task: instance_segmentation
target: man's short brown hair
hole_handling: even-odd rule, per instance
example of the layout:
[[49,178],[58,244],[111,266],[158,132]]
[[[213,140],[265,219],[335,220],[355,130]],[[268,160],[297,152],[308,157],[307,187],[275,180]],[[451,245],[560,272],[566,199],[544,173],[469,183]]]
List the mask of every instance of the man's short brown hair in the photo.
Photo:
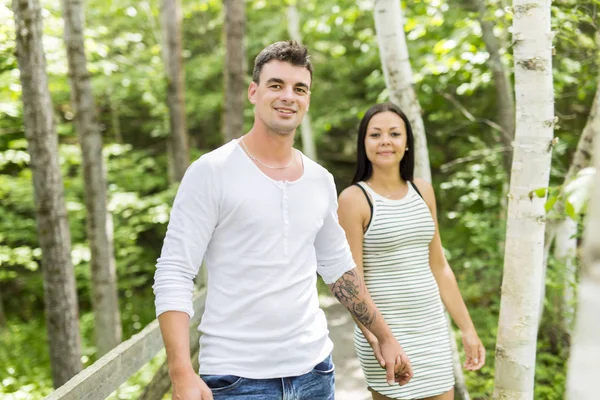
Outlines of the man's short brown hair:
[[255,59],[252,79],[257,84],[259,84],[259,79],[262,68],[265,64],[273,60],[275,60],[287,62],[295,66],[305,67],[310,73],[312,85],[312,67],[307,48],[293,40],[281,41],[273,43],[262,50]]

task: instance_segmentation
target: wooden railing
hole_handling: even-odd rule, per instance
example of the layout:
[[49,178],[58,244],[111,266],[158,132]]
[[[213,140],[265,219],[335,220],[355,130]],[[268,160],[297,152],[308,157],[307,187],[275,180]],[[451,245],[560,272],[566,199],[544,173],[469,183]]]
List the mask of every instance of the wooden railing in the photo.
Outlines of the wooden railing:
[[[154,320],[141,331],[116,347],[49,395],[45,400],[98,400],[105,399],[124,382],[153,358],[164,347],[159,327],[158,320]],[[192,338],[198,326],[204,310],[206,289],[201,289],[194,297],[193,304],[195,313],[190,322],[190,330]]]

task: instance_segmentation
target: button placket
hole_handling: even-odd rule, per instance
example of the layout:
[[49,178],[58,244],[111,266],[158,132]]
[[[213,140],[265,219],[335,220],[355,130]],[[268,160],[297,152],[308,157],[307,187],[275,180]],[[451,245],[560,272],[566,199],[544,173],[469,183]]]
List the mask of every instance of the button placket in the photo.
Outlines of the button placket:
[[289,239],[290,226],[289,221],[289,209],[288,188],[287,183],[284,182],[283,188],[282,205],[283,230],[283,240],[284,254],[286,255],[288,254],[289,246],[288,247]]

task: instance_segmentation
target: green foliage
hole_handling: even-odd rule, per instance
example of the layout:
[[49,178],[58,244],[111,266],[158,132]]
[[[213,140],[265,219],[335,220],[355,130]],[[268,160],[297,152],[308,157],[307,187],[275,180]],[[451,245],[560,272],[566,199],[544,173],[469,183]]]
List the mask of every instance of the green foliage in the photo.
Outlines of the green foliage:
[[38,319],[32,319],[27,322],[10,321],[5,329],[0,329],[0,387],[3,399],[26,400],[47,395],[52,391],[52,381],[48,370],[49,362],[49,354],[47,342],[45,335],[45,324]]
[[[500,133],[484,121],[497,119],[495,86],[475,9],[465,0],[419,0],[404,3],[405,26],[415,85],[424,117],[443,242],[460,287],[488,353],[488,362],[481,372],[466,374],[473,400],[490,397],[493,385],[493,361],[502,274],[507,175],[502,162]],[[92,0],[86,3],[86,49],[101,128],[104,137],[124,337],[132,335],[154,318],[151,288],[155,262],[159,253],[176,187],[167,186],[166,138],[169,130],[164,71],[161,55],[158,1]],[[15,53],[14,28],[9,0],[0,0],[0,133],[0,288],[10,324],[0,335],[0,393],[16,398],[39,397],[48,393],[51,385],[44,327],[41,252],[37,241],[32,185],[22,119],[21,90]],[[314,70],[310,112],[320,161],[333,172],[340,190],[348,185],[353,172],[356,132],[359,119],[371,104],[389,99],[381,68],[370,0],[309,0],[297,3],[304,43],[310,48]],[[562,184],[576,144],[588,115],[597,82],[598,48],[594,41],[596,1],[558,0],[552,6],[556,54],[553,61],[556,114],[559,119],[550,186],[531,194],[548,198],[546,206],[550,218],[565,194]],[[70,227],[86,366],[96,359],[90,299],[90,251],[86,239],[80,152],[73,126],[59,0],[43,1],[45,44],[49,82],[60,140],[60,155]],[[222,144],[223,84],[223,7],[219,0],[202,0],[184,3],[184,53],[187,123],[193,148],[193,158]],[[540,332],[536,370],[536,398],[551,399],[563,397],[568,340],[556,336],[557,314],[548,306]],[[248,83],[255,55],[267,44],[288,38],[286,23],[286,1],[248,0],[247,5],[247,79]],[[512,15],[501,0],[490,0],[484,19],[494,21],[496,34],[505,48],[502,53],[505,66],[512,64],[509,29]],[[116,394],[117,398],[134,398],[151,373],[154,363]],[[551,258],[548,277],[549,299],[561,290],[560,268]],[[568,194],[564,212],[580,222],[583,209]],[[250,105],[245,110],[245,128],[249,130],[253,115]]]

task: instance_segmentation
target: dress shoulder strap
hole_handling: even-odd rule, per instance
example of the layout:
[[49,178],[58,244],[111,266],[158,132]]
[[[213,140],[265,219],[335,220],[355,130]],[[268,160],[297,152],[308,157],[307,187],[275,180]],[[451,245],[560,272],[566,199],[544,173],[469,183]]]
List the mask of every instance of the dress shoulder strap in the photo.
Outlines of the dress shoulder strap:
[[362,182],[355,183],[355,185],[359,187],[362,191],[366,198],[369,205],[370,210],[370,214],[369,221],[364,231],[366,232],[368,229],[372,221],[373,215],[373,205],[370,197],[367,191],[371,192],[369,187],[368,186],[365,188],[366,185]]
[[423,199],[423,197],[416,185],[413,181],[410,181],[410,183],[421,198]]

